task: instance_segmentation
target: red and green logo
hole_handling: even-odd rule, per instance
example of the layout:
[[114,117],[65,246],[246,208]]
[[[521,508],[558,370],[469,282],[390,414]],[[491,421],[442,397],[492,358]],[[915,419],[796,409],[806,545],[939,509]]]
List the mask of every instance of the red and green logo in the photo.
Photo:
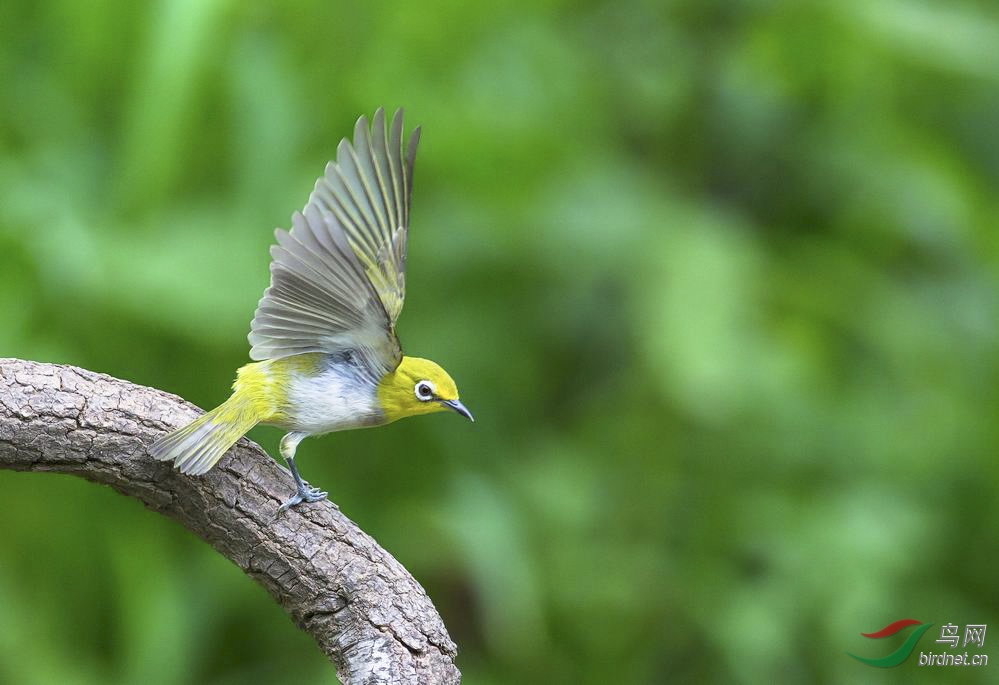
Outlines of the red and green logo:
[[861,635],[868,638],[879,639],[891,636],[911,626],[920,626],[913,630],[903,644],[893,652],[881,658],[865,658],[846,652],[853,658],[868,665],[881,668],[889,668],[899,665],[908,658],[922,634],[934,624],[930,623],[925,624],[912,619],[901,619],[889,624],[880,630],[872,633],[861,633]]

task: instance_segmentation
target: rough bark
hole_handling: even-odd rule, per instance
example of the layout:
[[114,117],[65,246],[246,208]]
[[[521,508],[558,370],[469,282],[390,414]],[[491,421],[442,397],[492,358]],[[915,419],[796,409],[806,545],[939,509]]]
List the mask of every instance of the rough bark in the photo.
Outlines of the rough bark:
[[170,394],[78,368],[0,358],[0,467],[24,471],[50,471],[73,474],[108,486],[183,524],[263,586],[301,628],[312,635],[334,664],[344,685],[400,684],[459,684],[460,674],[454,663],[456,648],[425,591],[397,561],[328,501],[304,506],[274,516],[279,503],[290,494],[291,475],[253,443],[243,438],[209,475],[189,478],[148,456],[145,447],[164,432],[181,426],[198,416],[197,408]]

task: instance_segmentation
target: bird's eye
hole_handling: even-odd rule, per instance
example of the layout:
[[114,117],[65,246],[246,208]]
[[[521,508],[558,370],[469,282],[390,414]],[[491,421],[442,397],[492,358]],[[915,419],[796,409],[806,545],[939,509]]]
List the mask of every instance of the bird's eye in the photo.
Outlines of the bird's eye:
[[434,394],[434,385],[429,381],[419,381],[415,387],[415,393],[417,398],[422,401],[430,400]]

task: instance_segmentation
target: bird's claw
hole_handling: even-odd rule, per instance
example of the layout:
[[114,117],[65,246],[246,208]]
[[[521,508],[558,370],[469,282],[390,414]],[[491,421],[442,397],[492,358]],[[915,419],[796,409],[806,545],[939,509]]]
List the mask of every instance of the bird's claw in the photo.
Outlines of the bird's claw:
[[322,490],[316,487],[307,487],[303,497],[305,502],[313,502],[325,500],[328,496],[328,492]]
[[317,488],[306,485],[298,490],[294,495],[283,503],[279,508],[277,512],[279,514],[294,506],[304,503],[309,503],[321,501],[327,498],[328,493]]

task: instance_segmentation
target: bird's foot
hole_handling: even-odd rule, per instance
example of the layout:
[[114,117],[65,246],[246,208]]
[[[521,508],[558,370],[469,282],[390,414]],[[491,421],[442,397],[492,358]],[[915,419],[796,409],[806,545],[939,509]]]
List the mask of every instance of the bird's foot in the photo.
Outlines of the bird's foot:
[[298,505],[302,503],[310,503],[324,500],[328,497],[328,493],[317,488],[303,484],[294,495],[282,504],[279,508],[277,512],[279,514],[290,508]]

